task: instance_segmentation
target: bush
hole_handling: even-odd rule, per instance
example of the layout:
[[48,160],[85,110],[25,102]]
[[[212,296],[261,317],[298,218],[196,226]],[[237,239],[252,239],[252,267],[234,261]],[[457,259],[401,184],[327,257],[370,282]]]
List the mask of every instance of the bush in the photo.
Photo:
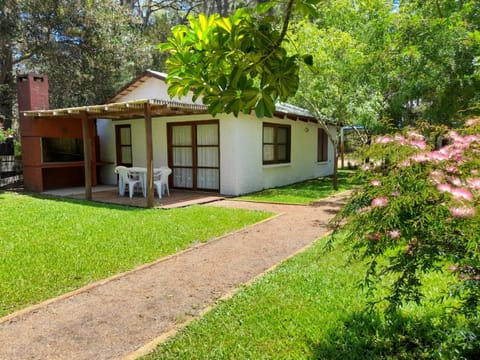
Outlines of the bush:
[[364,282],[374,303],[386,301],[388,311],[394,311],[411,300],[419,304],[424,297],[421,286],[423,275],[433,272],[447,272],[451,280],[442,293],[443,299],[455,299],[457,313],[479,315],[480,278],[480,216],[479,212],[480,184],[480,119],[470,119],[462,131],[450,131],[445,137],[448,144],[434,150],[428,146],[423,136],[415,132],[378,137],[364,155],[372,160],[371,164],[366,164],[360,174],[366,185],[354,193],[349,202],[335,219],[336,229],[345,229],[349,235],[345,237],[352,246],[354,256],[368,259],[369,263]]

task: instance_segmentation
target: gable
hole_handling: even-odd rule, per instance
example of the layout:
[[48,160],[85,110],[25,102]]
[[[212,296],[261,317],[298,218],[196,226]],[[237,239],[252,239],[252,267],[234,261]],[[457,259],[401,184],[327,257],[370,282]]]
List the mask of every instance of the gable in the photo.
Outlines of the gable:
[[168,93],[168,86],[165,81],[166,77],[166,74],[150,70],[146,70],[143,74],[133,80],[117,91],[108,101],[108,103],[124,102],[128,101],[146,99],[155,99],[167,101],[181,102],[187,104],[203,104],[199,101],[193,102],[191,94],[180,99],[177,97],[171,98]]

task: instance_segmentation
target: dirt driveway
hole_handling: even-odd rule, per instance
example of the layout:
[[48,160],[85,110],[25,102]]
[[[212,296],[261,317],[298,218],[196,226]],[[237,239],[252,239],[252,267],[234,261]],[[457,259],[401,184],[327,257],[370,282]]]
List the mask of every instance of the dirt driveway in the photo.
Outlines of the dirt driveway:
[[207,206],[224,206],[273,211],[278,215],[270,219],[126,273],[107,279],[65,295],[0,319],[0,359],[131,359],[149,350],[194,318],[202,314],[214,304],[216,300],[235,291],[239,285],[250,281],[270,268],[303,249],[328,231],[326,225],[342,204],[345,196],[338,195],[320,202],[313,206],[293,206],[242,202],[229,200],[218,201]]

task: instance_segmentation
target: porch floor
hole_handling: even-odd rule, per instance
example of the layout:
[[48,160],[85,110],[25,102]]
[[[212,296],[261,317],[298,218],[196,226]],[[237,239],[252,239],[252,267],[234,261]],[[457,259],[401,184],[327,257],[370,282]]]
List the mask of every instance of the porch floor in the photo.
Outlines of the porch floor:
[[[198,204],[203,204],[224,199],[226,197],[214,192],[206,192],[174,189],[170,189],[170,196],[166,195],[160,199],[156,195],[154,199],[154,208],[175,208]],[[123,197],[119,195],[118,190],[116,186],[99,185],[92,188],[92,201],[139,207],[147,207],[147,199],[140,194],[136,194],[131,198],[127,195]],[[77,187],[73,188],[68,188],[51,190],[43,192],[45,194],[56,196],[81,199],[85,199],[85,191],[84,187]]]

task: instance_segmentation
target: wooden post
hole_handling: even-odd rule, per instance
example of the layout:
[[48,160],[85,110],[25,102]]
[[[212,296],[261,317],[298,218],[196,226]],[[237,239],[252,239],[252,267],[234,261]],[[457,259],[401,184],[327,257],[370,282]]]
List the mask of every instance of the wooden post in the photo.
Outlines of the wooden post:
[[85,198],[88,200],[92,200],[92,140],[90,132],[89,124],[89,120],[86,112],[82,112],[82,130],[83,136],[84,158],[84,163],[85,185]]
[[153,176],[153,150],[152,127],[152,123],[150,103],[148,101],[144,106],[145,131],[146,139],[146,149],[147,171],[147,207],[152,209],[154,205],[154,199]]

